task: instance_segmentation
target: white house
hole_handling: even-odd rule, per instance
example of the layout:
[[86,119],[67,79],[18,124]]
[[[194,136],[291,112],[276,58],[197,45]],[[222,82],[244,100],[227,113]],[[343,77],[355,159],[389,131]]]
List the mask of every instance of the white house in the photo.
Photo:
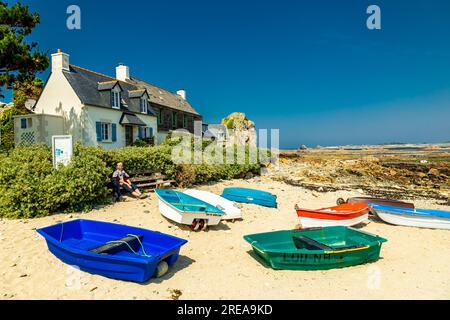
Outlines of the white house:
[[131,76],[129,67],[121,64],[116,69],[115,77],[104,75],[69,63],[69,55],[58,50],[52,57],[51,62],[52,68],[50,76],[35,106],[34,114],[15,117],[15,144],[25,141],[37,143],[50,143],[51,135],[64,134],[69,134],[73,136],[74,142],[80,141],[85,145],[99,145],[107,149],[122,147],[133,144],[136,139],[143,139],[155,137],[156,143],[160,143],[169,130],[184,128],[193,132],[193,120],[201,120],[201,116],[195,110],[186,100],[186,94],[184,90],[174,93]]

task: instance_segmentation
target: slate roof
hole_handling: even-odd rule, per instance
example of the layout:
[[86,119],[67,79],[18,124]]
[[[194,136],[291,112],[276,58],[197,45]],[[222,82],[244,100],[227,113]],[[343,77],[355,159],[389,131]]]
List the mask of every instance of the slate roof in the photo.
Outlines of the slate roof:
[[186,112],[200,116],[200,114],[185,100],[177,94],[169,91],[163,88],[149,83],[132,76],[131,77],[130,81],[137,86],[142,88],[146,88],[150,95],[150,102]]
[[98,89],[99,91],[106,90],[111,90],[113,88],[117,85],[119,85],[118,82],[119,81],[109,81],[105,82],[99,82],[98,85]]
[[111,108],[111,99],[109,90],[118,83],[123,90],[121,95],[122,101],[121,111],[140,113],[140,98],[145,90],[150,94],[150,104],[148,108],[148,114],[156,116],[155,112],[151,106],[155,104],[200,116],[200,114],[186,101],[177,94],[139,79],[133,77],[128,81],[123,81],[74,65],[70,65],[70,71],[62,71],[83,104],[96,106],[100,107]]
[[139,97],[139,98],[143,96],[146,91],[147,93],[147,90],[145,89],[137,89],[139,90],[128,91],[128,94],[129,98],[134,98]]
[[146,124],[136,115],[135,114],[123,113],[119,122],[121,124],[128,124],[141,126],[145,126]]

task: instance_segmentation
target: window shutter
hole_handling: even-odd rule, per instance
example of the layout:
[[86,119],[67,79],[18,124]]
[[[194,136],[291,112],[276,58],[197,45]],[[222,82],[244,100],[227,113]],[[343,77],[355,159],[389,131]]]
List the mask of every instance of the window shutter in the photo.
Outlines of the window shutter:
[[115,142],[117,141],[117,127],[115,123],[112,123],[112,141]]
[[101,130],[101,122],[96,122],[96,133],[97,141],[102,141]]
[[27,127],[27,119],[23,119],[25,118],[21,119],[21,129],[26,129]]
[[143,127],[139,127],[138,130],[138,135],[139,139],[142,139],[143,138],[142,131]]
[[111,101],[111,105],[113,108],[114,104],[114,93],[115,92],[111,91],[111,96],[110,94]]
[[153,127],[150,127],[149,130],[149,137],[153,137]]

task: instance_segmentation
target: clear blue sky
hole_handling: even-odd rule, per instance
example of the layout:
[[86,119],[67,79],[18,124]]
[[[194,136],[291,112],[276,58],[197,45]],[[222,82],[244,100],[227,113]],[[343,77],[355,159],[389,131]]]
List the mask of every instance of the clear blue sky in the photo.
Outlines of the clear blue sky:
[[[294,148],[303,143],[310,146],[394,142],[431,142],[450,141],[450,0],[409,1],[319,0],[287,1],[235,0],[219,1],[203,0],[181,1],[169,0],[147,1],[22,1],[41,14],[41,23],[32,34],[31,40],[38,42],[41,49],[51,54],[59,48],[70,54],[71,63],[111,75],[118,61],[130,65],[131,74],[174,91],[185,87],[190,102],[204,117],[205,122],[217,122],[231,112],[240,111],[256,122],[257,128],[279,128],[281,148]],[[66,7],[71,4],[79,5],[82,12],[82,29],[73,31],[66,29]],[[382,30],[366,29],[366,9],[371,3],[381,6]],[[49,72],[39,75],[45,80]]]

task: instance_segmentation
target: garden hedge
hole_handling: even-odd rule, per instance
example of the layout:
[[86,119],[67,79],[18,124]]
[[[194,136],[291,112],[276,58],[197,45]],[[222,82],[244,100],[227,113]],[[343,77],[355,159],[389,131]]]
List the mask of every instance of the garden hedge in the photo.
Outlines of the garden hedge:
[[199,164],[175,164],[171,159],[172,145],[168,144],[149,147],[128,147],[119,149],[107,150],[98,147],[82,146],[76,143],[72,161],[67,167],[59,166],[56,170],[52,164],[51,148],[45,145],[19,146],[5,153],[0,153],[0,217],[11,218],[30,218],[44,216],[57,212],[68,212],[89,210],[99,204],[108,202],[111,192],[108,188],[109,176],[115,168],[117,162],[123,162],[128,172],[140,172],[144,171],[161,172],[171,178],[176,179],[180,186],[186,187],[191,185],[226,179],[239,178],[243,177],[249,172],[257,174],[260,168],[260,164],[223,164],[219,165]]

